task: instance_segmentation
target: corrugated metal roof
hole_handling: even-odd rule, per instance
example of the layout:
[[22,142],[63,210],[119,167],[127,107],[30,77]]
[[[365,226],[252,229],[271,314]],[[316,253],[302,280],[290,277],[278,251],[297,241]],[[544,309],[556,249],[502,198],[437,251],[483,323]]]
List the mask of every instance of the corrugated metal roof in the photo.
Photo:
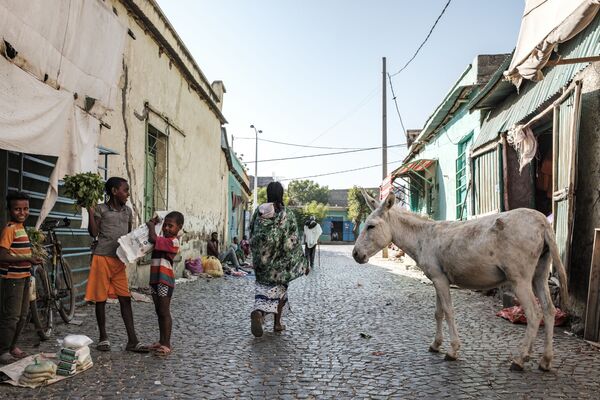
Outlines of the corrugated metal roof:
[[503,80],[503,72],[509,67],[513,53],[510,53],[499,67],[494,73],[488,82],[473,99],[467,106],[468,110],[477,109],[491,108],[500,102],[509,95],[514,92],[516,92],[514,85],[508,81]]
[[[545,71],[545,78],[538,83],[527,81],[523,86],[520,94],[514,94],[507,98],[501,106],[491,112],[487,119],[483,122],[481,130],[474,144],[473,149],[480,147],[497,138],[500,133],[506,131],[516,124],[522,121],[543,107],[557,95],[563,87],[569,83],[575,75],[589,65],[589,63],[559,65],[549,68]],[[566,59],[600,55],[600,13],[587,28],[571,40],[559,46],[558,51],[562,58]]]

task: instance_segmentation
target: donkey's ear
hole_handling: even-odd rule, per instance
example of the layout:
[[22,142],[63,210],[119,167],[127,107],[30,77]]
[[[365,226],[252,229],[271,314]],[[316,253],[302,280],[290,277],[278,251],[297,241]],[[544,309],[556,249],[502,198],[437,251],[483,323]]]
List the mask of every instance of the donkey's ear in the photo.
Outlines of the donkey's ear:
[[390,209],[395,205],[396,199],[395,194],[392,192],[390,192],[386,198],[383,203],[383,210],[386,211]]
[[365,189],[361,187],[360,189],[363,196],[365,200],[367,205],[370,209],[372,211],[379,207],[380,203],[368,194],[366,190]]

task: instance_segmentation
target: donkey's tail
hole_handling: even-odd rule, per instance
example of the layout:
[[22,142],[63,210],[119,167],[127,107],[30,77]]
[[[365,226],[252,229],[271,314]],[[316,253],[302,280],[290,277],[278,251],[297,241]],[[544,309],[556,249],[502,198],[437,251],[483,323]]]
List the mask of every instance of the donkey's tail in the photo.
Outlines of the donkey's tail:
[[553,265],[555,270],[558,274],[560,289],[561,307],[566,311],[569,306],[569,299],[567,278],[566,271],[561,259],[556,242],[553,228],[547,223],[544,236],[545,242],[551,254]]

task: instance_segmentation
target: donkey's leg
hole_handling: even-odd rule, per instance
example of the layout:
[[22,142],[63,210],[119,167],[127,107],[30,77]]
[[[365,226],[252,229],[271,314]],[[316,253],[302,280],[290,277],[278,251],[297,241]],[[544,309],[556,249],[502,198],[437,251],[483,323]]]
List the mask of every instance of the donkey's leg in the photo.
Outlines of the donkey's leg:
[[436,332],[435,337],[433,342],[430,346],[429,351],[437,353],[443,341],[443,330],[442,332],[443,327],[444,311],[443,312],[441,301],[436,288],[436,309],[435,313],[436,327]]
[[530,356],[534,340],[535,340],[541,319],[541,313],[535,299],[530,281],[529,280],[525,280],[515,285],[515,293],[523,308],[527,319],[527,325],[525,335],[519,355],[514,358],[511,366],[511,370],[523,370],[524,363],[528,361]]
[[444,276],[432,277],[432,281],[436,290],[438,300],[440,303],[448,325],[451,348],[446,354],[445,359],[451,361],[457,360],[458,355],[458,351],[461,345],[456,326],[454,316],[454,310],[452,304],[450,293],[450,285],[448,279]]
[[534,286],[534,290],[540,301],[542,308],[544,320],[544,329],[545,335],[544,352],[539,364],[539,369],[545,371],[549,371],[553,357],[553,341],[554,321],[556,310],[552,302],[547,280],[549,273],[549,254],[545,253],[539,260],[533,282]]

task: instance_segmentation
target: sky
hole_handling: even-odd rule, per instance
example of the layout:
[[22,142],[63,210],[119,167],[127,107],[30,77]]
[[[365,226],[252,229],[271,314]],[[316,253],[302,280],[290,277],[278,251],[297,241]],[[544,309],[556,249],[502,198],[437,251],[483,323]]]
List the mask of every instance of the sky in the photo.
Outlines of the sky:
[[[319,0],[260,0],[158,0],[159,5],[182,39],[209,81],[222,80],[227,90],[222,110],[229,124],[225,125],[234,150],[248,166],[248,175],[255,175],[255,132],[251,125],[262,131],[259,138],[302,145],[345,148],[380,147],[382,142],[382,57],[386,57],[388,73],[395,73],[412,57],[446,4],[448,0]],[[452,0],[429,39],[411,64],[392,80],[405,129],[420,129],[460,75],[478,54],[509,53],[515,46],[524,5],[524,0]],[[287,185],[290,179],[301,178],[381,164],[383,151],[376,150],[295,160],[268,162],[262,160],[328,153],[338,151],[287,146],[258,141],[258,176],[275,176]],[[309,178],[332,189],[343,189],[354,186],[375,187],[381,184],[382,166],[356,171]],[[389,88],[386,84],[388,145],[404,144],[405,139]],[[388,148],[388,172],[398,167],[406,154],[406,147]]]

